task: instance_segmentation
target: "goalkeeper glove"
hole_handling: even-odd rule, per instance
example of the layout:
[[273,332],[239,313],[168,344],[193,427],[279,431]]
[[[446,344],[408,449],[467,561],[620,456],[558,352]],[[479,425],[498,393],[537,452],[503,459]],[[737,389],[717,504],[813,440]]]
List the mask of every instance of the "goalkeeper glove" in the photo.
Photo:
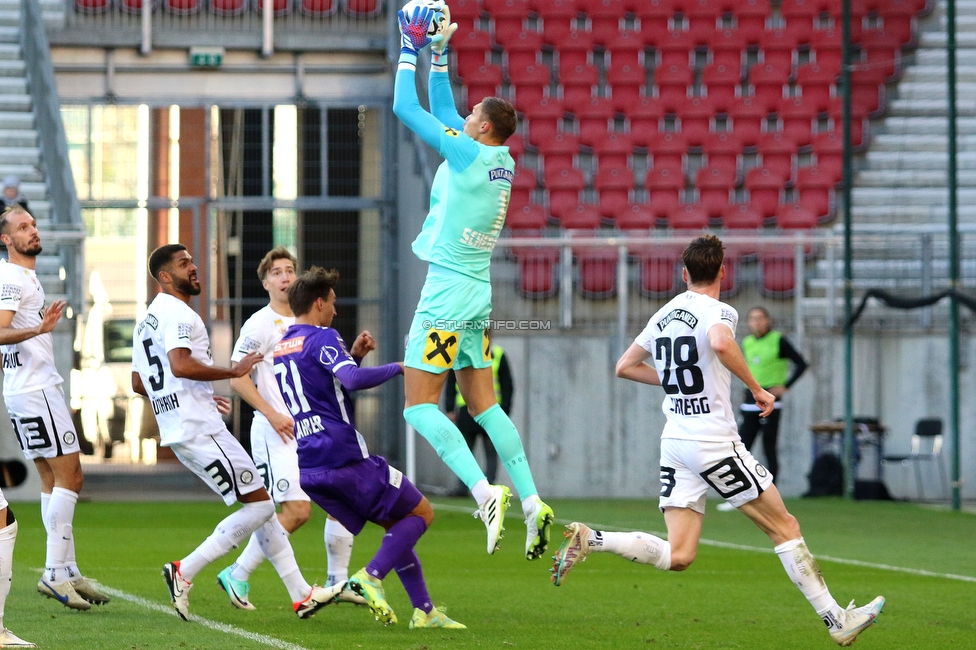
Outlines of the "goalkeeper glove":
[[401,36],[401,53],[415,55],[426,46],[431,44],[433,40],[428,33],[432,22],[436,15],[436,11],[426,6],[415,6],[411,15],[407,15],[402,8],[398,13]]
[[441,34],[441,38],[433,42],[431,46],[432,53],[437,57],[442,57],[447,53],[448,42],[453,34],[458,28],[457,22],[452,24],[450,10],[446,3],[442,9],[443,19],[445,26]]

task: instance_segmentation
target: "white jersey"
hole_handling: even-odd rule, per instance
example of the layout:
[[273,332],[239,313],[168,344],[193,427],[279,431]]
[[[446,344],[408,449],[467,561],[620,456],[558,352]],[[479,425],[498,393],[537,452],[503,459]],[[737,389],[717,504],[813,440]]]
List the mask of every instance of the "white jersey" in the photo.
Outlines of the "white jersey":
[[737,312],[730,306],[703,294],[688,291],[672,299],[652,317],[635,342],[651,354],[666,394],[662,407],[667,419],[662,438],[705,441],[738,440],[737,424],[731,401],[731,373],[721,362],[711,347],[707,332],[715,325],[727,326],[734,335],[738,319]]
[[172,374],[167,352],[179,348],[190,349],[192,358],[207,366],[213,366],[209,337],[202,319],[185,303],[172,295],[160,293],[149,306],[147,316],[135,329],[133,341],[133,371],[138,372],[149,397],[159,428],[162,447],[185,442],[202,435],[212,435],[227,429],[216,407],[212,382],[177,378]]
[[[281,341],[284,333],[295,321],[295,316],[284,316],[274,311],[268,304],[251,316],[242,327],[231,358],[232,362],[239,362],[249,353],[256,352],[263,355],[263,359],[254,365],[253,374],[259,394],[275,411],[288,415],[289,411],[282,398],[274,372],[273,355],[275,345]],[[255,411],[254,418],[270,425],[264,415]]]
[[[2,355],[3,383],[3,395],[17,395],[44,389],[64,383],[55,366],[52,333],[48,332],[14,344],[0,346]],[[45,306],[45,293],[33,270],[11,263],[6,260],[0,260],[0,310],[15,312],[10,327],[16,329],[28,329],[37,327],[42,322]]]

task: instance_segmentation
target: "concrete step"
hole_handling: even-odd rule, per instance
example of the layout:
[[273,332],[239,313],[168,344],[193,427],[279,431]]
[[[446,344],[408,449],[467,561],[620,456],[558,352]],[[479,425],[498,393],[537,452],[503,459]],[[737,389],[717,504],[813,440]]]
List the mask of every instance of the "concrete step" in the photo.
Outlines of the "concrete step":
[[0,76],[0,96],[7,95],[15,95],[28,94],[26,75],[19,78],[15,77],[8,77]]
[[[926,66],[940,66],[944,68],[947,64],[947,54],[945,48],[937,49],[918,49],[916,52],[916,64]],[[976,48],[972,48],[966,49],[957,47],[957,64],[970,62],[976,60]]]
[[[940,171],[944,174],[947,168],[947,155],[943,153],[924,151],[915,151],[911,152],[903,151],[869,151],[867,158],[867,169],[879,171],[894,170]],[[967,169],[976,171],[976,152],[962,152],[957,155],[957,164],[961,172]]]
[[[872,141],[869,156],[879,152],[900,153],[907,156],[911,156],[917,152],[947,152],[947,139],[945,134],[937,135],[922,135],[894,133],[877,134]],[[971,135],[962,135],[957,138],[957,147],[960,152],[976,152],[976,134]]]
[[21,23],[21,12],[19,10],[13,10],[2,7],[0,7],[0,26],[9,26],[18,27]]
[[[947,68],[943,65],[917,65],[906,68],[902,78],[902,83],[935,82],[945,84],[948,77]],[[956,74],[957,83],[964,82],[971,82],[976,81],[976,66],[970,65],[957,65]]]
[[34,202],[35,200],[39,201],[47,199],[47,188],[46,183],[42,181],[22,181],[20,184],[21,193],[30,201],[32,209],[34,206]]
[[[924,188],[932,187],[947,188],[947,170],[923,169],[913,168],[911,158],[908,158],[904,169],[872,169],[855,174],[854,187],[881,187]],[[976,169],[966,169],[960,165],[958,176],[958,186],[976,188]]]
[[0,123],[4,129],[11,130],[25,129],[26,130],[33,129],[34,125],[34,119],[29,107],[25,110],[5,111],[0,109]]
[[[944,123],[947,109],[947,102],[944,91],[941,96],[937,96],[930,99],[921,98],[903,99],[897,99],[889,103],[889,116],[902,117],[920,116],[924,117],[941,116]],[[957,107],[957,115],[961,117],[976,117],[976,104],[972,100],[964,101],[958,96]]]
[[[903,100],[947,98],[947,84],[943,82],[906,82],[898,85],[898,97]],[[962,104],[969,102],[976,102],[976,82],[959,82],[956,87],[957,100]]]
[[[854,223],[914,224],[946,223],[948,215],[948,206],[944,204],[939,206],[899,205],[852,205],[852,216]],[[961,222],[970,223],[976,222],[976,206],[960,205],[957,210],[957,217]]]
[[[9,111],[25,111],[29,113],[31,109],[31,100],[30,96],[26,94],[14,95],[4,95],[0,94],[0,115]],[[30,119],[33,119],[32,114]],[[4,125],[7,126],[6,122]]]
[[[948,201],[946,188],[926,188],[854,187],[852,191],[852,205],[858,207],[867,205],[884,206],[902,205],[907,206],[945,206]],[[967,187],[959,189],[958,200],[960,205],[971,204],[976,204],[976,188]]]
[[25,63],[21,60],[0,60],[0,77],[21,78],[26,79],[26,68]]
[[0,44],[0,61],[17,61],[21,60],[21,51],[19,43],[17,44]]
[[[947,134],[947,123],[945,117],[894,117],[888,116],[883,122],[886,133],[878,134],[876,140],[889,135],[898,135],[902,136],[909,135],[927,136],[932,135],[940,136],[944,139]],[[957,133],[962,136],[976,135],[976,119],[970,118],[962,118],[957,121]]]
[[[36,130],[30,129],[0,129],[0,147],[37,147],[38,143]],[[0,118],[0,124],[4,124],[2,118]]]
[[[935,31],[931,32],[921,32],[919,39],[919,48],[945,48],[947,41],[947,35],[945,31]],[[961,31],[957,33],[956,42],[958,48],[976,48],[976,32],[963,32]]]
[[4,161],[0,160],[0,178],[12,175],[19,177],[22,182],[33,181],[43,182],[43,176],[40,170],[35,165],[23,164],[9,164]]
[[11,44],[20,42],[19,26],[0,26],[0,43],[7,43]]
[[40,162],[40,152],[38,147],[4,147],[0,146],[0,160],[8,164],[23,164],[38,165]]

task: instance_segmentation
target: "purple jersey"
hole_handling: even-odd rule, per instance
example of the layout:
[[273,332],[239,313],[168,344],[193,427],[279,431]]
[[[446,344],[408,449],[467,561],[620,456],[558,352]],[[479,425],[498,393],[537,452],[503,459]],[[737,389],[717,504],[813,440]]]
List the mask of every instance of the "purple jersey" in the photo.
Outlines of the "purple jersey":
[[274,347],[274,371],[286,405],[295,421],[295,435],[298,447],[299,467],[303,470],[318,468],[327,469],[337,468],[370,457],[365,441],[355,428],[352,401],[347,390],[336,376],[336,372],[347,367],[358,367],[357,363],[349,353],[341,336],[333,329],[304,324],[293,324]]

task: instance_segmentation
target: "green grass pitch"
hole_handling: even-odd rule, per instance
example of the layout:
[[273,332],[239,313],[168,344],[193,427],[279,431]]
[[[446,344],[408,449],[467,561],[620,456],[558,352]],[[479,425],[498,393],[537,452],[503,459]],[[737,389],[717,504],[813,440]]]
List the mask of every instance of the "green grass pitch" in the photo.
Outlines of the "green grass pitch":
[[[801,649],[834,647],[817,616],[786,576],[765,537],[739,513],[717,513],[710,502],[702,537],[725,545],[702,544],[695,564],[684,573],[666,573],[610,555],[593,555],[557,589],[548,580],[551,562],[523,560],[524,527],[514,502],[501,549],[492,557],[485,553],[484,525],[471,517],[469,500],[435,499],[436,521],[418,545],[433,599],[469,630],[408,630],[411,606],[394,573],[386,579],[387,594],[401,624],[383,628],[365,609],[347,605],[326,607],[311,620],[299,621],[292,612],[284,588],[267,562],[251,577],[253,612],[234,610],[215,583],[216,573],[236,557],[236,551],[201,572],[190,595],[190,611],[211,624],[186,623],[173,616],[160,570],[163,563],[183,556],[205,537],[228,511],[220,503],[80,503],[74,520],[79,564],[86,574],[129,596],[88,612],[73,612],[35,592],[46,543],[36,504],[12,504],[20,523],[11,593],[4,620],[15,633],[45,648],[151,649],[326,648],[413,649],[476,648],[616,648]],[[852,597],[862,604],[880,593],[888,599],[884,615],[856,643],[861,650],[880,649],[976,648],[976,516],[899,503],[855,502],[828,499],[788,501],[835,597],[844,606]],[[557,521],[583,520],[612,529],[663,530],[663,519],[652,500],[553,500]],[[315,511],[312,520],[291,538],[300,564],[309,582],[325,581],[326,563],[322,540],[323,514]],[[356,541],[351,570],[364,566],[380,542],[380,529],[369,525]],[[551,549],[559,545],[562,526],[556,527]],[[891,566],[936,574],[905,573]]]

